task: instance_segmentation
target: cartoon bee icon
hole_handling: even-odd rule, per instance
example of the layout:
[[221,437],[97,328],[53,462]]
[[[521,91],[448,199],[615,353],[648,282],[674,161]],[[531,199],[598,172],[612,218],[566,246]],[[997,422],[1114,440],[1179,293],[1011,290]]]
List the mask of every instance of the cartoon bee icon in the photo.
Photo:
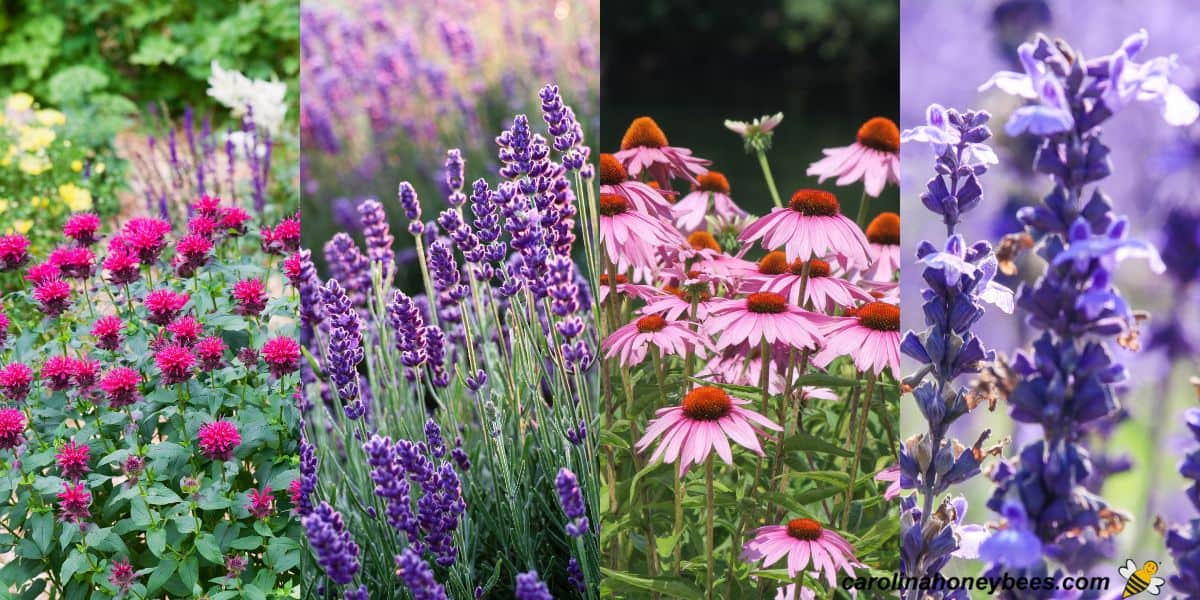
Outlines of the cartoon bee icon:
[[1155,576],[1159,566],[1156,561],[1146,561],[1139,570],[1133,560],[1127,559],[1126,564],[1118,569],[1119,575],[1127,580],[1123,591],[1122,598],[1128,598],[1144,591],[1156,596],[1161,593],[1161,586],[1166,583],[1163,578]]

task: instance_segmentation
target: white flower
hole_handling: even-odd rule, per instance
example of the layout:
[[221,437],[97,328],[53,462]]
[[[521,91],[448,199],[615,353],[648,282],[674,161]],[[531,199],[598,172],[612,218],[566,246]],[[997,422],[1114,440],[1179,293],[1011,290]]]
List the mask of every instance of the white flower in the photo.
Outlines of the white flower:
[[223,69],[217,61],[213,61],[207,94],[219,103],[229,108],[234,116],[241,118],[251,114],[256,126],[267,130],[273,135],[278,135],[286,117],[287,105],[285,99],[287,87],[285,82],[250,79],[239,71]]

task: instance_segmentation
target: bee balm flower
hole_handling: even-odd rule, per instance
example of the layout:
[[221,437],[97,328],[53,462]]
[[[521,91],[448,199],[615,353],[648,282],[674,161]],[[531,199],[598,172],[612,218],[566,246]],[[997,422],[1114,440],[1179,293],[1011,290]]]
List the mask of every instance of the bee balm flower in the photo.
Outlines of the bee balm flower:
[[232,459],[234,450],[241,442],[241,437],[235,425],[229,421],[218,420],[213,422],[202,425],[197,434],[201,451],[204,456],[212,460],[225,461]]
[[184,382],[191,378],[196,360],[189,348],[177,343],[172,343],[161,348],[155,355],[155,363],[162,375],[162,385],[172,385]]
[[238,281],[233,286],[232,295],[237,304],[235,310],[239,315],[250,316],[258,316],[265,308],[267,301],[264,283],[258,279],[251,278]]
[[299,343],[291,337],[281,336],[269,340],[263,344],[261,353],[272,375],[279,378],[298,370],[301,355]]
[[33,374],[32,370],[24,363],[14,362],[0,369],[0,392],[9,400],[15,402],[21,402],[27,397],[31,386]]
[[0,408],[0,450],[10,450],[24,443],[24,438],[23,434],[26,424],[24,413],[20,410],[15,408]]
[[98,240],[96,233],[100,225],[100,219],[96,214],[90,213],[80,213],[71,216],[63,227],[63,232],[65,236],[73,240],[81,246],[88,246],[93,244]]
[[54,278],[45,281],[34,288],[33,295],[40,305],[39,309],[49,317],[58,317],[70,307],[70,285],[60,279]]
[[62,477],[76,482],[90,471],[88,463],[90,457],[89,448],[86,444],[78,445],[72,440],[65,443],[56,453],[55,460]]
[[117,316],[110,315],[102,317],[96,321],[91,330],[91,334],[96,340],[96,346],[101,349],[112,351],[117,349],[122,342],[122,334],[124,327],[123,321]]
[[91,495],[82,481],[72,484],[63,482],[63,491],[57,494],[59,503],[60,517],[64,522],[73,523],[80,523],[90,517],[90,511]]
[[185,293],[177,293],[167,289],[160,289],[149,292],[143,302],[150,314],[147,320],[154,324],[162,326],[167,325],[175,319],[189,300],[189,295]]
[[0,271],[9,271],[18,269],[23,266],[29,261],[30,257],[28,250],[30,243],[28,239],[22,235],[18,234],[12,235],[0,236]]
[[106,394],[111,408],[118,409],[132,404],[138,400],[140,396],[138,386],[141,380],[141,376],[136,370],[126,367],[116,367],[105,374],[100,381],[100,387]]
[[250,514],[259,519],[264,519],[270,517],[274,512],[274,498],[272,495],[272,487],[266,486],[261,492],[256,489],[250,489],[248,496],[250,503],[244,506]]

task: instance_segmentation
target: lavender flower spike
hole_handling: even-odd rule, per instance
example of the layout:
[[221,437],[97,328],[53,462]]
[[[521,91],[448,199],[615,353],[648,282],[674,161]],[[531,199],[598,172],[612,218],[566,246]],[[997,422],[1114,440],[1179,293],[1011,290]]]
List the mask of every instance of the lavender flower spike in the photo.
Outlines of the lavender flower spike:
[[516,600],[554,600],[554,596],[549,591],[545,583],[541,582],[536,571],[532,571],[519,574],[516,579],[516,583],[515,596]]
[[359,548],[346,529],[341,515],[326,502],[322,502],[312,513],[302,518],[302,523],[306,531],[308,542],[314,553],[320,566],[334,583],[341,585],[350,584],[360,569],[359,558]]
[[566,525],[567,533],[574,537],[579,537],[589,532],[589,523],[586,509],[576,475],[564,466],[559,472],[556,479],[556,485],[560,501],[564,511],[570,521]]
[[[901,570],[908,577],[937,577],[952,557],[973,558],[973,549],[987,536],[983,526],[963,524],[968,505],[963,498],[944,498],[949,489],[980,474],[982,454],[975,454],[988,435],[985,431],[972,446],[949,437],[950,427],[970,411],[966,390],[958,378],[980,372],[981,366],[995,359],[994,351],[987,349],[971,329],[984,314],[984,302],[992,301],[1011,310],[1011,292],[992,281],[997,271],[997,259],[986,241],[968,245],[963,236],[955,232],[963,214],[976,207],[983,195],[978,181],[995,155],[984,143],[991,137],[988,112],[960,112],[933,104],[927,112],[927,125],[903,133],[902,140],[930,144],[935,154],[935,176],[928,182],[922,201],[926,207],[943,218],[948,237],[941,245],[922,240],[917,250],[927,288],[922,291],[926,329],[921,332],[908,331],[901,342],[901,351],[921,364],[919,371],[905,379],[926,423],[926,430],[907,439],[900,448],[901,524]],[[926,597],[943,598],[948,596],[932,593]]]
[[442,586],[437,583],[431,568],[412,548],[406,548],[402,553],[396,557],[397,575],[405,584],[412,596],[413,600],[446,600],[447,596]]

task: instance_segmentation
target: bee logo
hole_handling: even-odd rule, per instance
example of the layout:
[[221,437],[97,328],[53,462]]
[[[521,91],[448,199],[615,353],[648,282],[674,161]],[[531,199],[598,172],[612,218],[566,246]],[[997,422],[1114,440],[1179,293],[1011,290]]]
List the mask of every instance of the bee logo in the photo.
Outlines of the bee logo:
[[1126,563],[1118,571],[1121,577],[1127,580],[1123,591],[1122,598],[1128,598],[1144,591],[1156,596],[1161,593],[1161,587],[1166,583],[1163,578],[1155,576],[1159,566],[1156,561],[1146,561],[1139,570],[1133,560],[1127,559]]

